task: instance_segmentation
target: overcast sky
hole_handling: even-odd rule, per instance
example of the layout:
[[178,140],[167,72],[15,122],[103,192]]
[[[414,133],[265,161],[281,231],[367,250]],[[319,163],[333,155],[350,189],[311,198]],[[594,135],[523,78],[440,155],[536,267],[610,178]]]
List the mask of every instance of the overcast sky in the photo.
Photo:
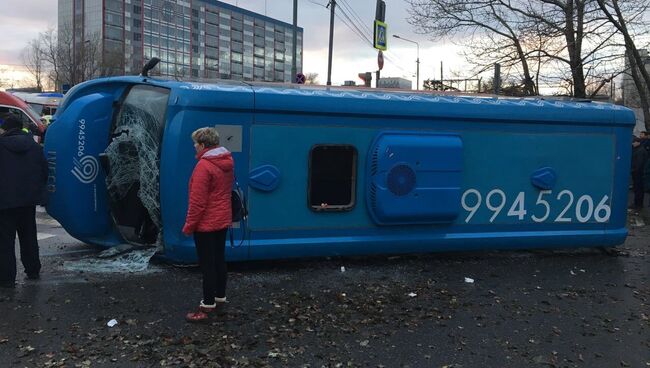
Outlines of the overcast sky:
[[[420,81],[434,77],[439,78],[440,62],[444,62],[445,78],[451,77],[450,72],[464,70],[465,66],[461,58],[457,56],[457,48],[429,41],[426,36],[415,34],[413,27],[407,23],[408,16],[407,5],[403,0],[386,0],[386,21],[390,37],[386,61],[382,73],[382,77],[404,77],[412,80],[415,88],[416,52],[416,45],[392,37],[393,33],[418,42],[420,46]],[[0,0],[3,5],[0,14],[0,65],[9,65],[14,68],[21,69],[20,52],[30,40],[49,27],[56,27],[57,19],[57,0]],[[329,0],[299,0],[298,25],[304,29],[304,56],[303,71],[319,73],[319,82],[324,85],[327,80],[327,68],[329,25],[329,10],[324,7]],[[369,43],[358,36],[342,22],[343,14],[337,11],[339,15],[335,20],[334,50],[332,76],[332,83],[337,86],[347,80],[354,80],[358,83],[357,73],[377,70],[377,52]],[[225,0],[224,2],[292,24],[292,0]],[[356,23],[372,40],[372,25],[375,13],[375,0],[345,0],[345,4],[339,1],[337,8],[347,12],[353,20],[357,19],[344,4],[352,8],[361,21]]]

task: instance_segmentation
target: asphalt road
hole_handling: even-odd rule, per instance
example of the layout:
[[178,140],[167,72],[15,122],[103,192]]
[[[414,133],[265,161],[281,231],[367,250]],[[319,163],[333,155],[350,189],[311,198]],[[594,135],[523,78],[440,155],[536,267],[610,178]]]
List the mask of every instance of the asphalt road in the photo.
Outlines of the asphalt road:
[[[227,307],[207,323],[199,325],[185,323],[184,317],[200,300],[200,276],[197,269],[177,267],[154,261],[146,272],[113,274],[71,271],[65,262],[77,262],[97,254],[100,250],[77,242],[43,214],[39,215],[39,234],[44,267],[41,281],[28,281],[20,274],[16,290],[0,290],[0,362],[2,367],[232,367],[323,367],[650,367],[650,307],[649,268],[650,227],[632,227],[628,241],[614,252],[587,250],[497,252],[282,261],[230,265]],[[112,328],[106,324],[114,318],[118,324]]]

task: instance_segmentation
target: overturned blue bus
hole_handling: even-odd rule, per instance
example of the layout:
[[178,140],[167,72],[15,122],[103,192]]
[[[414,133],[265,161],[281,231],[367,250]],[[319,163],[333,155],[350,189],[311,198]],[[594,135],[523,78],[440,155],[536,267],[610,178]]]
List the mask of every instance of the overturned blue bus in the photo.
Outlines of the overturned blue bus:
[[158,244],[164,257],[177,262],[195,262],[194,241],[181,233],[188,202],[188,179],[196,162],[190,133],[201,126],[217,126],[223,145],[234,153],[237,180],[246,195],[249,213],[247,224],[234,224],[234,238],[243,240],[242,247],[227,247],[228,260],[490,249],[609,246],[621,244],[626,238],[626,206],[634,114],[626,108],[602,103],[534,99],[440,96],[425,94],[221,81],[211,84],[172,81],[133,76],[98,79],[78,85],[70,91],[57,112],[54,124],[48,129],[45,150],[50,167],[48,211],[75,239],[108,247],[123,243]]

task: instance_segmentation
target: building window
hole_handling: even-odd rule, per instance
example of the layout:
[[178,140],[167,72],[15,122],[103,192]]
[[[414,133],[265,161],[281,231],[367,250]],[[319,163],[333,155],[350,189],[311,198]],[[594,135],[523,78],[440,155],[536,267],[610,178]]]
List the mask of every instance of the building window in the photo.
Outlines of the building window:
[[118,26],[122,26],[123,22],[123,18],[121,14],[117,14],[109,12],[106,12],[105,17],[106,24]]
[[[218,58],[218,50],[217,48],[209,47],[206,46],[205,49],[205,53],[206,57],[208,57],[216,59]],[[198,52],[198,49],[197,50]]]
[[355,204],[357,159],[357,151],[354,146],[336,144],[332,145],[317,145],[311,148],[309,159],[308,196],[309,207],[314,211],[344,211],[352,209]]
[[139,41],[137,42],[141,41],[141,34],[139,33],[134,33],[133,36],[133,40],[135,41]]
[[255,67],[254,70],[254,77],[257,79],[263,79],[264,77],[264,70],[263,68]]
[[206,33],[205,40],[205,45],[208,45],[213,47],[217,47],[219,44],[219,38],[215,36],[207,35]]
[[234,42],[234,40],[231,44],[231,48],[233,52],[237,52],[242,53],[243,51],[243,44],[239,42]]
[[205,28],[205,32],[206,34],[218,36],[219,34],[219,27],[215,25],[207,23],[206,22]]
[[113,40],[123,41],[123,30],[121,29],[106,25],[105,30],[105,38]]
[[218,24],[219,22],[218,14],[212,12],[206,11],[205,16],[205,22],[207,23],[214,24]]
[[141,26],[141,20],[139,19],[133,19],[133,27],[136,28],[140,28]]
[[133,8],[133,13],[136,14],[141,14],[142,8],[140,6],[136,5],[134,5]]
[[254,44],[255,46],[264,47],[265,43],[264,37],[260,36],[255,36],[254,40]]

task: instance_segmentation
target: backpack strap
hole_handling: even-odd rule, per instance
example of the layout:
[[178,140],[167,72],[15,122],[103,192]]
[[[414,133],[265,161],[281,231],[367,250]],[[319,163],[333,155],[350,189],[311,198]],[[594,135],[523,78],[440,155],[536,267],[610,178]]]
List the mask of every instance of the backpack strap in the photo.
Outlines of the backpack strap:
[[242,205],[242,218],[239,222],[242,235],[241,239],[239,240],[239,244],[235,245],[234,233],[234,229],[232,225],[228,227],[231,248],[236,248],[241,246],[244,242],[246,237],[247,229],[247,218],[248,214],[246,198],[245,198],[236,178],[236,176],[234,176],[235,189],[238,193],[240,197]]

